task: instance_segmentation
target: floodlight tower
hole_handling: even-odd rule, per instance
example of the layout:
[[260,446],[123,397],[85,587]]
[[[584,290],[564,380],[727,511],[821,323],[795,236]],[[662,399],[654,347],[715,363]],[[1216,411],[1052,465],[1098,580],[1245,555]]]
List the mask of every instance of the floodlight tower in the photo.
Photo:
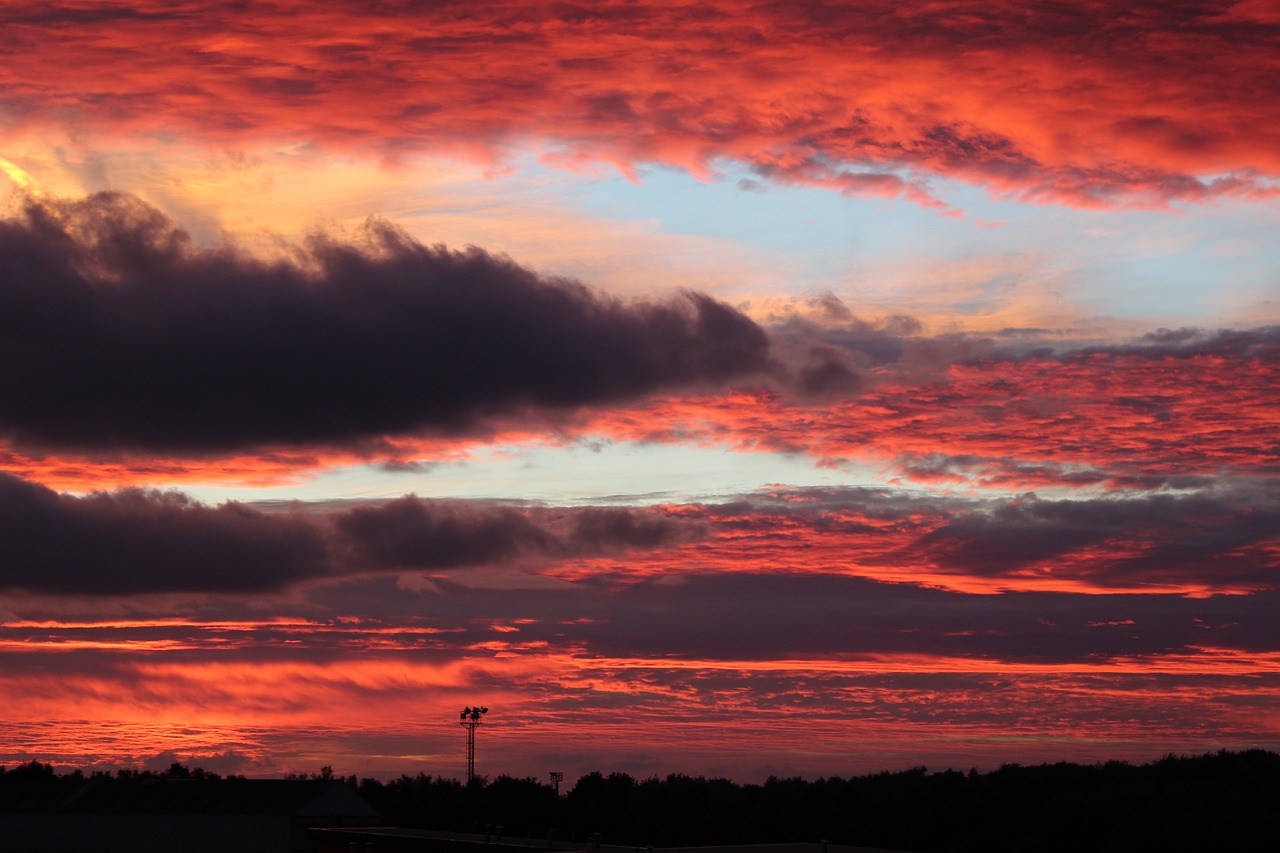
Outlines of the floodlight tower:
[[475,728],[482,724],[481,717],[488,713],[489,708],[477,706],[469,707],[463,709],[460,715],[460,725],[466,728],[468,733],[467,744],[467,783],[470,784],[475,775],[474,765],[475,761]]
[[560,800],[560,785],[564,776],[563,772],[557,771],[551,771],[549,775],[554,788],[554,798],[553,824],[550,838],[552,847],[554,845],[558,833],[558,820]]

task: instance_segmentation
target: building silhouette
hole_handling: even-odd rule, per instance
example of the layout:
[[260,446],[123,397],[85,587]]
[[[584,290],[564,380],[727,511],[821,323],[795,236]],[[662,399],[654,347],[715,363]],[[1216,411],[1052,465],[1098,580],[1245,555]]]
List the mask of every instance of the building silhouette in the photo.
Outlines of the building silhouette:
[[344,782],[328,780],[171,779],[122,780],[102,778],[90,780],[73,793],[54,791],[18,797],[0,803],[0,851],[8,853],[248,853],[311,853],[316,844],[306,836],[309,828],[374,826],[381,822],[377,811]]

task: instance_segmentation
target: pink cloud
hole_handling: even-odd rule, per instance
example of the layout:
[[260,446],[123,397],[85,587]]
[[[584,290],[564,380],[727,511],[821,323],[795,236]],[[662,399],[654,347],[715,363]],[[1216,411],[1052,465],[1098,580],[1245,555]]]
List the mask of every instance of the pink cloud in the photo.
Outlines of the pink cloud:
[[8,6],[0,16],[1,77],[11,127],[60,127],[91,135],[181,135],[208,145],[311,144],[391,158],[415,152],[457,152],[487,159],[531,136],[560,148],[555,159],[613,163],[627,173],[642,162],[677,165],[703,175],[721,158],[735,159],[774,179],[938,204],[927,184],[930,176],[954,178],[1032,201],[1087,206],[1156,205],[1226,196],[1271,197],[1279,173],[1275,26],[1251,5],[1224,15],[1218,4],[1056,4],[947,2],[908,7],[886,0],[852,6],[722,1],[712,6],[487,2],[365,9],[334,2],[257,6],[195,0],[182,4],[96,4],[91,14],[70,6]]

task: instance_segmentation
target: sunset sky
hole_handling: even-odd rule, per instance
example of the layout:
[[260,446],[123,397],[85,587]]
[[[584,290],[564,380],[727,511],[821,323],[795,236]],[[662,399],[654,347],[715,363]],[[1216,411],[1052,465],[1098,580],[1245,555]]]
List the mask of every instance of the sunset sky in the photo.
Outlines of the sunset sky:
[[37,759],[66,768],[201,766],[222,773],[465,774],[464,705],[492,709],[477,737],[477,773],[576,777],[590,771],[764,777],[1122,759],[1280,743],[1280,2],[765,1],[233,2],[226,0],[0,2],[0,766]]

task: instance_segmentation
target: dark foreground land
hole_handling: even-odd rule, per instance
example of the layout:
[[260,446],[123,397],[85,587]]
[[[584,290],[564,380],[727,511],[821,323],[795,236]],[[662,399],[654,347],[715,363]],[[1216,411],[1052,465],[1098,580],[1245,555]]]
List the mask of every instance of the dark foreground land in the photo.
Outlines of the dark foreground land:
[[[501,824],[504,840],[529,839],[532,847],[545,847],[551,825],[559,823],[558,838],[582,840],[598,832],[607,844],[663,847],[827,840],[833,844],[929,851],[1275,850],[1280,834],[1280,755],[1260,749],[1189,757],[1169,757],[1140,767],[1119,761],[1087,766],[1065,763],[1035,766],[1007,765],[990,772],[928,771],[924,768],[847,778],[771,778],[761,785],[679,775],[639,780],[625,774],[592,773],[579,779],[557,805],[552,788],[543,781],[502,776],[465,785],[453,779],[407,775],[391,781],[345,778],[392,825],[476,833]],[[165,778],[198,778],[232,784],[236,782],[176,764],[165,774],[125,771],[113,775],[56,774],[50,766],[34,763],[0,771],[0,812],[26,808],[48,798],[68,794],[89,783],[129,786]]]

